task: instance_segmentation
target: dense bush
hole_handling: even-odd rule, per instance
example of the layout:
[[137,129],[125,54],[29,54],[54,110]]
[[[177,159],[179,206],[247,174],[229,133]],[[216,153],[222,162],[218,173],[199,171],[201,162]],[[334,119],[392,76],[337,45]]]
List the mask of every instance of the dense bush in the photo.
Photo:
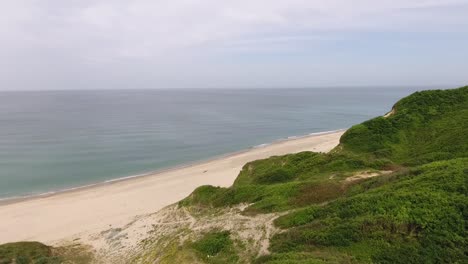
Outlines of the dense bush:
[[233,240],[231,240],[229,231],[223,231],[215,230],[205,234],[198,240],[192,243],[191,246],[198,254],[202,260],[207,263],[219,264],[230,263],[238,263],[239,257],[236,253],[235,244]]
[[232,242],[230,238],[230,232],[226,231],[220,232],[213,232],[206,234],[199,240],[193,243],[193,246],[196,250],[204,255],[210,256],[214,256],[223,250],[231,246],[232,246]]

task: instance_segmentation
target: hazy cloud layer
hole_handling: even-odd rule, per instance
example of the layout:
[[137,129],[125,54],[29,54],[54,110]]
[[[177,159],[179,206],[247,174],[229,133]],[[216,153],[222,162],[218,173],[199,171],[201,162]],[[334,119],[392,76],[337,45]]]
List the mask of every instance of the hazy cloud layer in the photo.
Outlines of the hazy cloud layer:
[[462,84],[468,81],[468,0],[439,1],[429,0],[358,1],[338,0],[319,1],[307,0],[203,1],[189,0],[153,1],[103,0],[85,1],[20,0],[3,2],[0,12],[0,90],[35,89],[86,89],[199,87],[246,87],[396,84]]

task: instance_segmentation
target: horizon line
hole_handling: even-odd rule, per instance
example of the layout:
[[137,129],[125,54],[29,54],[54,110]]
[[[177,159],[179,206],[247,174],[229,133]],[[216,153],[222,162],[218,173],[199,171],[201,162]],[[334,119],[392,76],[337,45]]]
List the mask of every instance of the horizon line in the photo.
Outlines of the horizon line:
[[242,90],[259,90],[263,89],[267,90],[280,89],[341,89],[364,88],[391,88],[395,89],[410,88],[422,88],[429,89],[427,88],[438,89],[451,89],[468,86],[468,82],[467,84],[459,84],[455,85],[443,84],[434,84],[426,85],[422,84],[412,85],[397,85],[399,84],[391,85],[335,85],[313,86],[294,86],[290,87],[284,86],[275,86],[267,87],[263,86],[251,87],[242,86],[232,87],[173,87],[163,88],[165,87],[142,88],[94,88],[86,89],[88,88],[76,89],[41,89],[33,90],[35,89],[4,90],[0,89],[0,92],[68,92],[91,91],[140,91],[165,90],[163,91],[172,90]]

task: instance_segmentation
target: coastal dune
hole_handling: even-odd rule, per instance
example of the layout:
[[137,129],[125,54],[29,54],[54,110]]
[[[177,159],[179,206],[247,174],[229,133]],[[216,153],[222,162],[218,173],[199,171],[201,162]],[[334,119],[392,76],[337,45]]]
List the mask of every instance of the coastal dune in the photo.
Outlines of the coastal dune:
[[139,216],[155,212],[186,197],[197,187],[203,185],[210,185],[228,187],[232,184],[245,163],[255,160],[272,156],[305,151],[328,152],[338,144],[340,138],[344,131],[335,131],[276,142],[272,144],[255,148],[191,165],[176,168],[143,176],[67,191],[49,195],[0,203],[0,243],[29,240],[53,244],[72,237],[78,237],[82,234],[97,233],[112,227],[124,226]]

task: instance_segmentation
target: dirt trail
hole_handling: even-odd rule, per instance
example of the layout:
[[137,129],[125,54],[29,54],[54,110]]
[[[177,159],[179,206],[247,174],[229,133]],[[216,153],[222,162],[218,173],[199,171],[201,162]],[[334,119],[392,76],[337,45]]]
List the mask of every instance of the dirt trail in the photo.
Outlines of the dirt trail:
[[376,172],[368,171],[362,171],[364,172],[360,172],[352,176],[345,179],[345,182],[353,182],[353,181],[365,179],[383,175],[389,174],[393,172],[394,171],[374,171]]

